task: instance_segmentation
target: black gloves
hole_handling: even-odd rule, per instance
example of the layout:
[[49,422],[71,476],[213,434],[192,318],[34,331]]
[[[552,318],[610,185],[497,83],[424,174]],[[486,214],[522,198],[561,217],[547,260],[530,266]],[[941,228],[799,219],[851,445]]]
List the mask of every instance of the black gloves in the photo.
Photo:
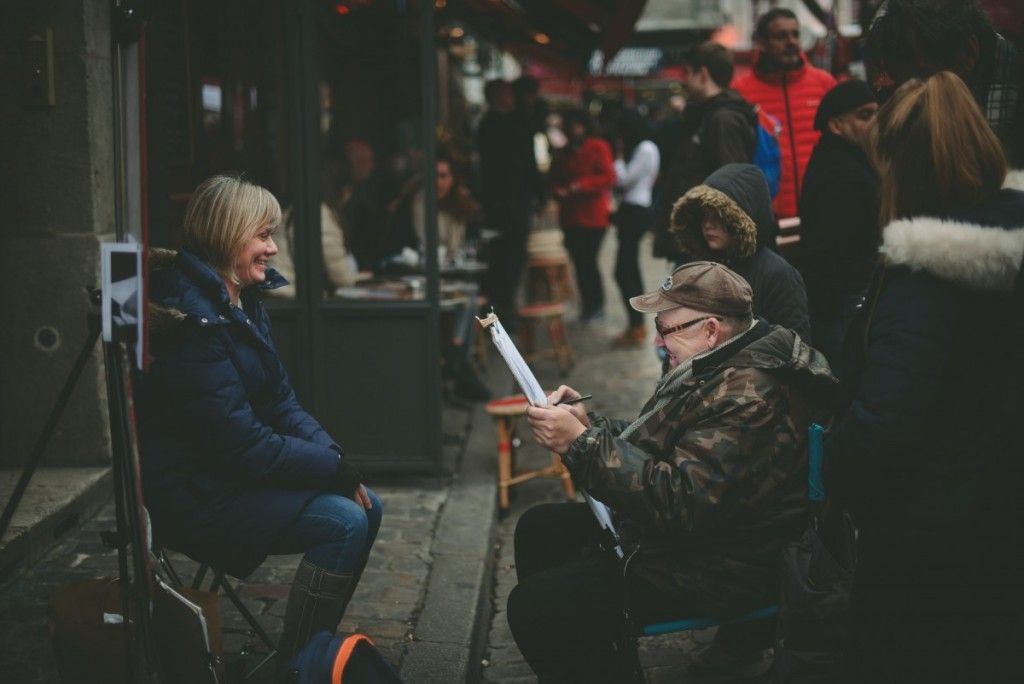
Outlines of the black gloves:
[[334,491],[342,495],[354,500],[356,491],[363,479],[360,470],[352,464],[339,456],[338,466],[336,471]]

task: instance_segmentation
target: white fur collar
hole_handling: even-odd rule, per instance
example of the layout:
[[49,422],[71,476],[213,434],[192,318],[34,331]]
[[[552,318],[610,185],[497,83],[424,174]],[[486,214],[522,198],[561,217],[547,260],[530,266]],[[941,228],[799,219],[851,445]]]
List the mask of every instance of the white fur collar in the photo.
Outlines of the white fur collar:
[[1004,181],[1003,187],[1006,188],[1024,191],[1024,169],[1017,169],[1009,171]]
[[897,220],[885,227],[880,251],[887,264],[906,266],[916,271],[923,270],[940,279],[987,291],[1008,291],[1012,289],[1024,256],[1024,216],[1020,228],[1009,230],[927,217]]

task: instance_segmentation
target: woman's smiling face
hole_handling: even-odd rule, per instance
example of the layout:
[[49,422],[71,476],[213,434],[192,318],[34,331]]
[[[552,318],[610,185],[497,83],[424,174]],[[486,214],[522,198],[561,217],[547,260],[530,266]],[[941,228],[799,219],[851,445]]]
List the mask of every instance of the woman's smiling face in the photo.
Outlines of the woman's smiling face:
[[274,230],[271,226],[264,226],[245,245],[240,252],[234,263],[234,273],[239,282],[241,289],[264,282],[266,278],[266,270],[269,260],[279,252],[273,238]]

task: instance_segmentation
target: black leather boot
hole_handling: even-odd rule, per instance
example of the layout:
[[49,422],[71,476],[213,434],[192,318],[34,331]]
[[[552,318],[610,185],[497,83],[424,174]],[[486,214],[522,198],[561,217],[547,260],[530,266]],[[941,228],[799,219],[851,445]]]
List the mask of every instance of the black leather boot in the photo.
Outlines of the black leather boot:
[[354,591],[356,580],[355,575],[335,573],[317,566],[303,559],[297,569],[286,607],[282,634],[278,647],[279,671],[284,671],[293,656],[307,644],[315,633],[326,630],[334,634]]

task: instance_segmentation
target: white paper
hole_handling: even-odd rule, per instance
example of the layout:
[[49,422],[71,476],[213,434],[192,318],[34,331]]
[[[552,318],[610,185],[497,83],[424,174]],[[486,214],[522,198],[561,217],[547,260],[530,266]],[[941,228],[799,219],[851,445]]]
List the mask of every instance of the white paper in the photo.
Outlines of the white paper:
[[[548,406],[547,398],[532,371],[528,366],[517,348],[501,324],[496,315],[492,314],[486,318],[480,320],[481,324],[489,328],[492,339],[530,404],[534,406]],[[620,559],[624,557],[624,552],[619,541],[619,537],[613,522],[611,508],[590,496],[587,492],[581,489],[587,503],[601,528],[609,531],[615,541],[614,551]]]
[[494,343],[530,404],[534,406],[547,406],[547,397],[517,348],[495,315],[493,322],[488,326]]

